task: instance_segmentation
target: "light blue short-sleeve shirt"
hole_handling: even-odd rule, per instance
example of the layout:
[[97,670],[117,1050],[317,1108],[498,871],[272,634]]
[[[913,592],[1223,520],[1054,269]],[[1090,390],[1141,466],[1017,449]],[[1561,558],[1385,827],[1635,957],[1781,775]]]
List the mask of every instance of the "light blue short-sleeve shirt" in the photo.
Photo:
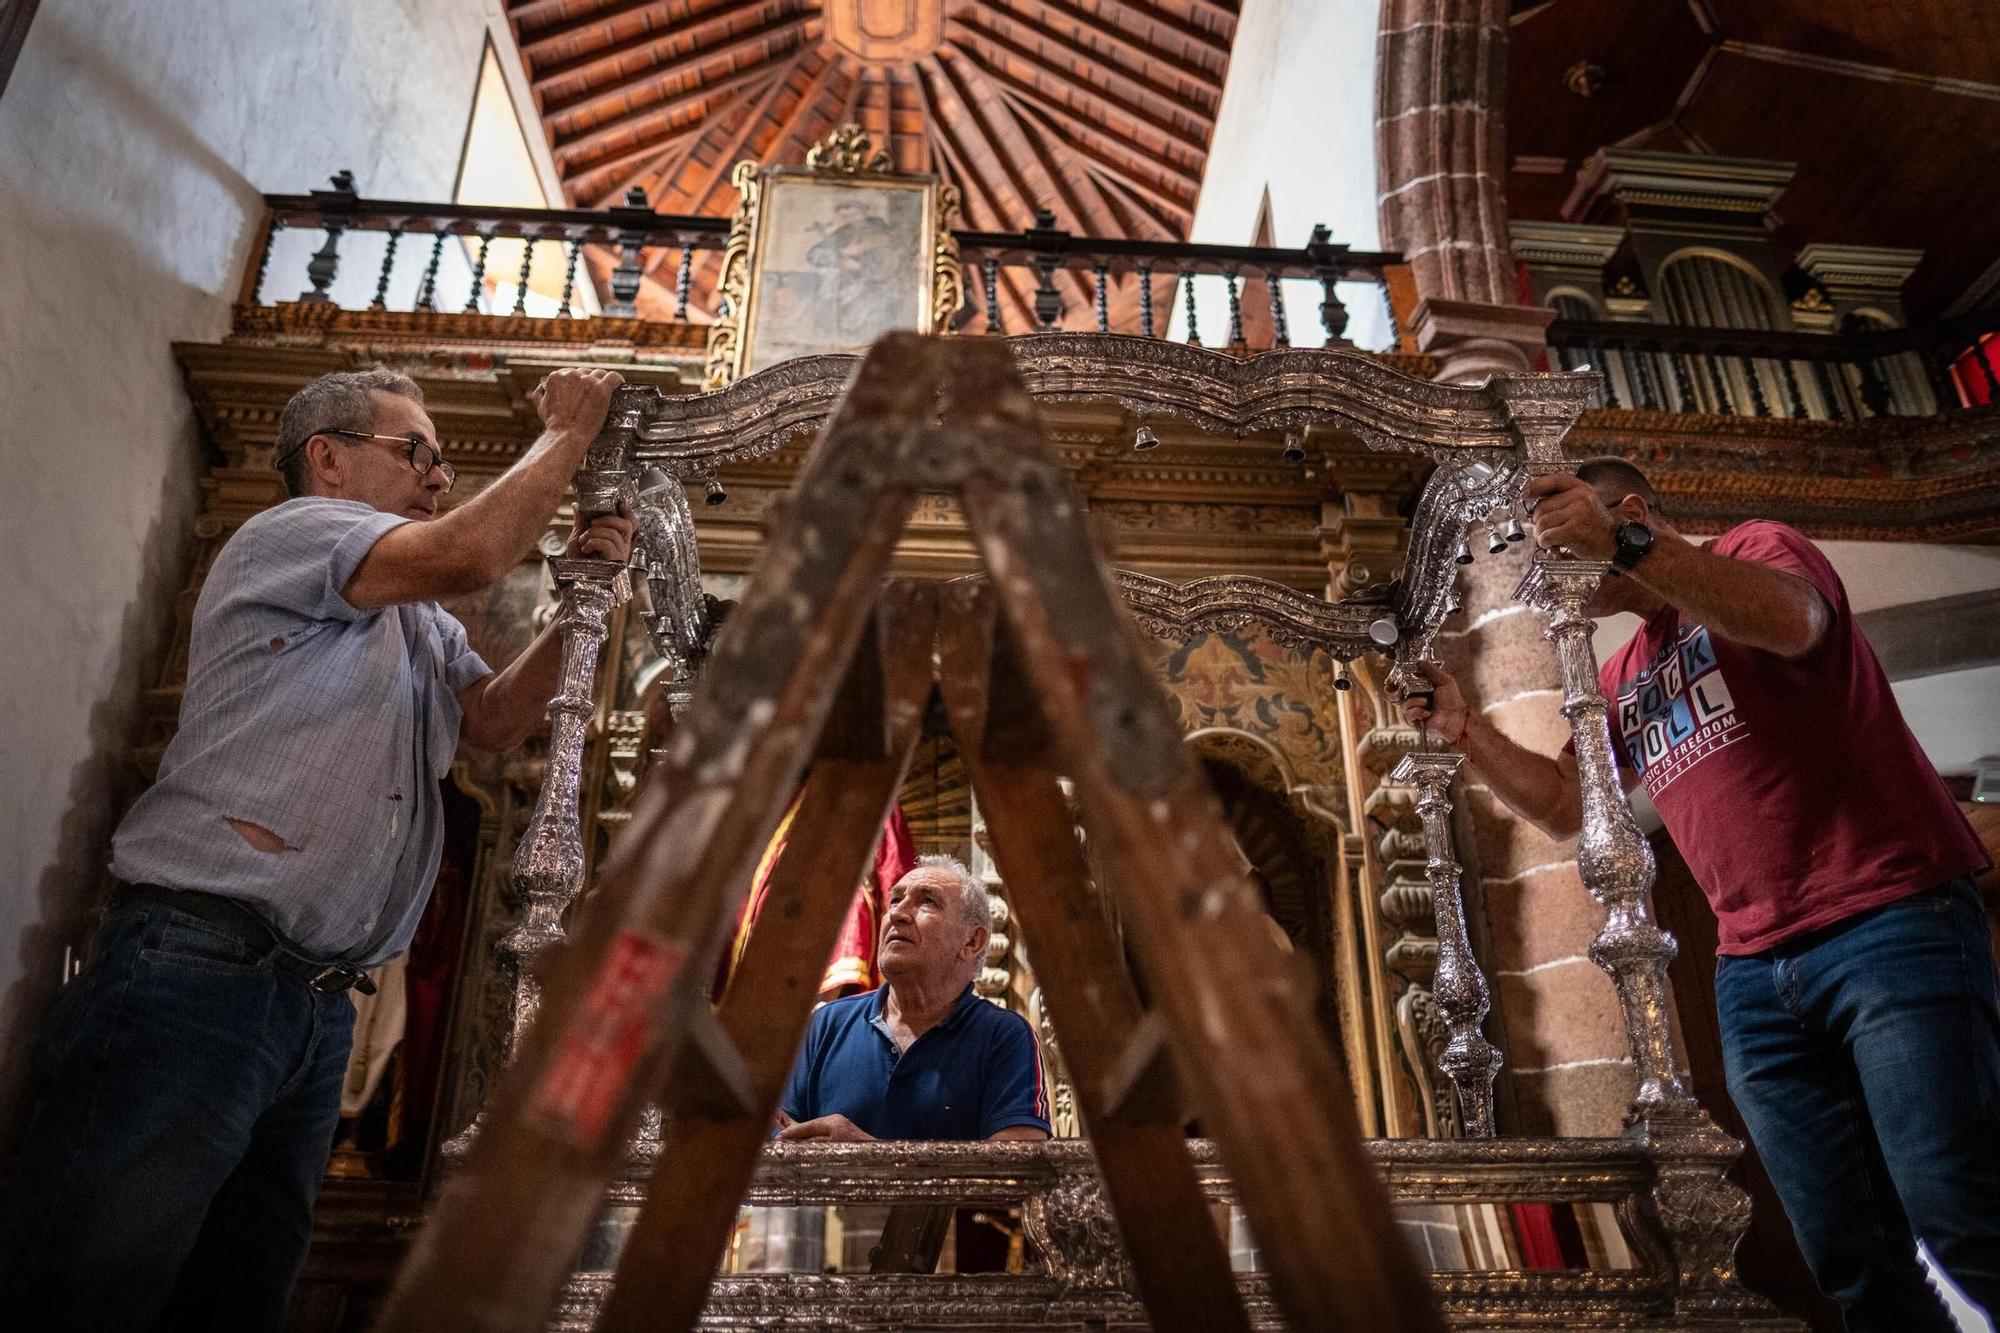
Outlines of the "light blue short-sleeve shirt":
[[[179,729],[165,752],[158,780],[136,803],[114,836],[112,870],[121,881],[228,896],[254,908],[296,948],[312,956],[373,965],[404,950],[414,933],[440,862],[443,832],[439,787],[456,749],[461,719],[457,693],[490,672],[455,618],[431,601],[361,611],[347,602],[341,592],[376,539],[407,520],[349,500],[302,496],[248,520],[217,555],[196,605]],[[284,852],[261,852],[228,825],[231,818],[261,826],[283,839]]]

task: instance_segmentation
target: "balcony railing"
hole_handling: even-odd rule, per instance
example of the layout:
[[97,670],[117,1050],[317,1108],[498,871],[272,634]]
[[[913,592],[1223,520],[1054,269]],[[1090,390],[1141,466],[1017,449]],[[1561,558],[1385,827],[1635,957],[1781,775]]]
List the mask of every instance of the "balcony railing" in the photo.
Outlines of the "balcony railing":
[[[1548,329],[1551,367],[1569,369],[1589,366],[1605,373],[1604,406],[1745,416],[1848,420],[1885,416],[1934,416],[1989,398],[1962,394],[1953,363],[1975,364],[1989,382],[1995,374],[1987,358],[1963,359],[1982,333],[2000,328],[2000,309],[1973,311],[1926,328],[1869,328],[1830,333],[1714,329],[1690,326],[1558,319]],[[1987,384],[1988,393],[2000,396],[2000,384]]]
[[[706,308],[729,229],[727,218],[659,214],[636,189],[622,206],[600,211],[495,207],[361,198],[343,171],[328,188],[305,195],[266,195],[267,227],[244,291],[245,304],[316,303],[355,309],[480,313],[565,319],[595,314],[693,326],[707,323],[715,312]],[[968,303],[957,319],[962,332],[1003,334],[1062,327],[1165,337],[1177,299],[1187,309],[1188,342],[1199,342],[1196,278],[1220,279],[1228,308],[1228,344],[1245,343],[1245,287],[1261,281],[1263,308],[1247,318],[1268,323],[1270,345],[1291,346],[1294,322],[1284,283],[1316,283],[1310,319],[1319,326],[1311,342],[1342,343],[1349,319],[1338,285],[1371,282],[1379,291],[1395,333],[1385,272],[1402,261],[1396,253],[1354,251],[1317,226],[1306,246],[1292,249],[1084,237],[1057,229],[1053,215],[1040,213],[1034,227],[1019,233],[956,231]],[[1010,327],[1000,289],[1003,274],[1032,315],[1028,327]],[[667,300],[640,301],[643,279],[656,272]],[[604,285],[601,299],[589,265],[593,258]]]

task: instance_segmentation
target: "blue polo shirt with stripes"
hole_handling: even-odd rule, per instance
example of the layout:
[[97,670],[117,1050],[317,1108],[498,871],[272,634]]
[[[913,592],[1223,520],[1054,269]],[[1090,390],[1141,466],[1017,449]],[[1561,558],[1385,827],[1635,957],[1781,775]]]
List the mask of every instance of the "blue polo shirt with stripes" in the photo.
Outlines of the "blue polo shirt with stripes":
[[1030,1126],[1050,1131],[1047,1086],[1036,1036],[1024,1017],[980,999],[969,984],[948,1016],[900,1053],[882,1015],[887,987],[831,1002],[818,1009],[780,1105],[795,1122],[838,1113],[878,1139],[981,1140],[1009,1127]]

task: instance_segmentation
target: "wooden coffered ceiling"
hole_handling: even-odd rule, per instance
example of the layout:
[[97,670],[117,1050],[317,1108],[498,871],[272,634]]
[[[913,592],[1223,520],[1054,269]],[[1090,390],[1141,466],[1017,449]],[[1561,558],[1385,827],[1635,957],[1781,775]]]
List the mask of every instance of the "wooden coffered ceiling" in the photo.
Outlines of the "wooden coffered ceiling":
[[1992,146],[2000,112],[2000,4],[1945,0],[1514,0],[1509,49],[1509,205],[1516,218],[1558,218],[1583,160],[1606,145],[1796,162],[1798,170],[1777,209],[1782,238],[1799,245],[1817,242],[1914,248],[1927,254],[1905,293],[1914,314],[1935,313],[1965,294],[2000,257],[2000,215],[1987,202],[2000,195],[2000,154]]
[[797,166],[810,146],[843,122],[857,122],[903,171],[935,172],[960,188],[965,226],[1011,232],[1029,227],[1039,207],[1077,234],[1185,240],[1193,213],[1237,22],[1237,0],[508,0],[508,11],[569,202],[578,207],[608,206],[639,185],[660,212],[726,216],[737,204],[728,173],[743,158]]

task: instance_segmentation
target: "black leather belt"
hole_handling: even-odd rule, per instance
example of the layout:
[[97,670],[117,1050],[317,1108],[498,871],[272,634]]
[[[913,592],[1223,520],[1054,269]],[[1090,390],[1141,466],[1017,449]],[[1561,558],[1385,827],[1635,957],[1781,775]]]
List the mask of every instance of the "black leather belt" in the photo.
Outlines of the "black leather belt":
[[253,909],[233,899],[209,893],[166,889],[153,884],[125,885],[119,900],[148,902],[193,916],[258,950],[276,950],[273,961],[276,969],[305,983],[310,989],[322,994],[337,994],[352,988],[363,994],[376,994],[376,988],[363,969],[349,962],[315,960],[297,952]]

